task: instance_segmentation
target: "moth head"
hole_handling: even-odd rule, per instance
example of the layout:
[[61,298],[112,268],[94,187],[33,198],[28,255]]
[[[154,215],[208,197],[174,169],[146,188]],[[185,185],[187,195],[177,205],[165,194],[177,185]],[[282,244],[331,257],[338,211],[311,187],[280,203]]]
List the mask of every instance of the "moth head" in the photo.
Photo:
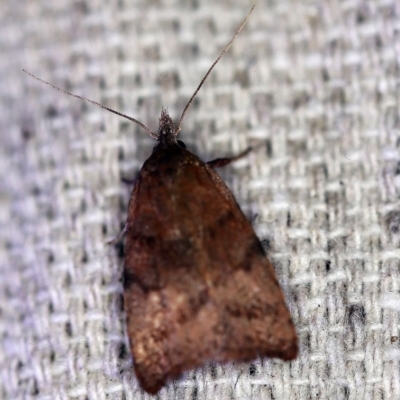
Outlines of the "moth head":
[[157,139],[158,142],[164,144],[176,143],[177,141],[176,136],[176,132],[174,124],[166,109],[162,109],[161,116],[159,120],[159,125]]

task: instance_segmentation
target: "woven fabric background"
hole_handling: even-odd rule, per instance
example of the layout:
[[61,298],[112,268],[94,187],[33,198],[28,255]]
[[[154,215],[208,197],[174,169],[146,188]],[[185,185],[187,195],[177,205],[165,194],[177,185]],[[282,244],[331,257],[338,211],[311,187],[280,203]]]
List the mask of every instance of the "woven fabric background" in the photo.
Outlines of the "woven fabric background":
[[[400,3],[396,0],[258,1],[248,24],[206,83],[184,122],[181,139],[204,160],[236,153],[253,144],[257,148],[246,158],[220,171],[269,250],[300,337],[300,354],[296,361],[262,360],[247,364],[203,367],[162,388],[158,399],[400,399],[400,108]],[[122,250],[104,243],[123,227],[130,190],[120,179],[134,176],[150,153],[154,143],[140,128],[123,119],[43,85],[22,72],[22,67],[50,82],[132,116],[156,130],[162,105],[177,119],[200,80],[245,16],[253,3],[246,0],[118,0],[104,1],[96,0],[5,0],[0,3],[0,180],[0,399],[146,399],[133,374],[124,322],[121,279],[123,264]]]

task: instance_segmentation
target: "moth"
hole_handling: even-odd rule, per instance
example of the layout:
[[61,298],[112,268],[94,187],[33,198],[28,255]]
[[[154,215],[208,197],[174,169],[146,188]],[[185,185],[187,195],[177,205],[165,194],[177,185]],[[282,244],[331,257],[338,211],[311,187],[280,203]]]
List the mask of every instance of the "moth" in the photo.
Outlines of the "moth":
[[298,350],[296,333],[273,267],[251,225],[244,215],[231,192],[213,168],[224,166],[246,155],[249,149],[234,157],[218,159],[205,163],[188,150],[177,137],[188,109],[197,93],[213,68],[228,49],[247,21],[254,5],[234,36],[208,71],[186,106],[176,127],[166,110],[162,110],[157,133],[153,133],[147,126],[136,120],[93,101],[62,90],[30,74],[35,78],[62,92],[87,101],[139,124],[157,142],[150,157],[145,161],[135,182],[130,199],[125,227],[116,240],[126,234],[124,277],[124,302],[129,340],[134,361],[135,372],[142,389],[154,395],[170,380],[178,377],[185,371],[210,362],[226,363],[236,361],[242,362],[265,356],[291,360],[295,358]]

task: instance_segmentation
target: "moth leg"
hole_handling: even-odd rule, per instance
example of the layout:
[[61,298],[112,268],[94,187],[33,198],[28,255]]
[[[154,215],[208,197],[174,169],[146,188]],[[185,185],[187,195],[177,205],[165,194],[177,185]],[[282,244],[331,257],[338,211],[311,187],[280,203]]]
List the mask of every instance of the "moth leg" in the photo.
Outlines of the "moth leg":
[[129,185],[133,185],[136,184],[137,181],[140,173],[141,172],[137,171],[133,173],[134,178],[129,178],[122,176],[121,179],[122,182]]
[[126,222],[123,228],[117,235],[117,236],[110,240],[106,242],[107,244],[112,245],[119,242],[125,234],[127,230],[127,224]]
[[129,178],[122,177],[121,180],[122,182],[126,184],[133,185],[136,183],[137,179],[137,177],[129,179]]
[[252,149],[253,148],[249,147],[244,151],[235,156],[223,158],[218,158],[214,160],[212,160],[206,163],[208,165],[212,167],[212,168],[225,166],[247,155]]

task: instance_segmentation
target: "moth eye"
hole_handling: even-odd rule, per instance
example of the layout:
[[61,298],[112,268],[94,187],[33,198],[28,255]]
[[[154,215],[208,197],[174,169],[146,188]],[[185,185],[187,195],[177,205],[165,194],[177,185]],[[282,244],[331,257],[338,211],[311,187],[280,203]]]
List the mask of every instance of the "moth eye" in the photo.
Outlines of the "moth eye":
[[186,145],[181,140],[177,140],[178,145],[183,148],[186,149]]

